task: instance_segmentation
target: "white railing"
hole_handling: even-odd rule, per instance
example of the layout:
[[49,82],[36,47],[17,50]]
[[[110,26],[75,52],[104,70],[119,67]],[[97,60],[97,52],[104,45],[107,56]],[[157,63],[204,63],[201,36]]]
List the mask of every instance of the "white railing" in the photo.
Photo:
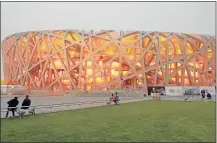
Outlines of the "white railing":
[[75,95],[77,96],[81,96],[86,97],[86,96],[90,97],[88,96],[93,97],[110,97],[112,94],[112,92],[114,96],[116,91],[117,91],[118,95],[121,97],[133,97],[144,96],[144,92],[133,90],[110,90],[108,91],[89,91],[79,92]]
[[[95,101],[89,101],[81,102],[65,103],[57,104],[45,105],[29,106],[15,107],[11,107],[1,108],[1,112],[7,112],[8,109],[21,109],[23,107],[28,107],[35,110],[37,109],[41,109],[48,108],[50,109],[50,112],[52,112],[52,108],[57,107],[61,107],[66,106],[69,111],[71,109],[68,107],[73,106],[79,105],[78,106],[90,104],[99,103],[104,103],[106,104],[103,105],[108,105],[105,103],[110,102],[108,101],[110,100],[97,100]],[[135,98],[131,97],[133,98],[121,99],[120,101],[132,100],[137,99],[141,99],[141,97],[139,98]]]

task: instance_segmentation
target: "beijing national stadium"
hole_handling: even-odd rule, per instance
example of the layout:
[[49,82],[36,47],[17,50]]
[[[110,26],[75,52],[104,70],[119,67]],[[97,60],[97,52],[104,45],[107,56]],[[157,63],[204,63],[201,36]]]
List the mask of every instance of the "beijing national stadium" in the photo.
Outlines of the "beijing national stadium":
[[64,30],[48,30],[46,31],[34,31],[18,33],[6,37],[2,42],[2,49],[4,77],[6,81],[16,81],[29,90],[48,90],[54,92],[66,92],[76,90],[84,91],[93,90],[98,90],[121,89],[126,87],[143,88],[150,86],[216,86],[216,62],[215,57],[216,53],[215,46],[216,40],[214,36],[200,35],[193,35],[181,33],[133,31],[92,31]]

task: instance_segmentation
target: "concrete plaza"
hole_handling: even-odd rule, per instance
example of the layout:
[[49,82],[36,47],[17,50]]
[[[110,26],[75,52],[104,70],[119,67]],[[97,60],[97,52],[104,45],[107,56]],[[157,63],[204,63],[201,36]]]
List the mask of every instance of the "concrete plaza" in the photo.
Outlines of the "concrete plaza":
[[[30,98],[32,102],[31,106],[36,106],[36,114],[53,112],[60,111],[77,109],[82,108],[86,108],[100,106],[107,106],[106,102],[110,101],[109,100],[109,95],[105,96],[104,95],[92,96],[77,96],[67,95],[63,95],[61,96],[30,96]],[[121,95],[120,97],[121,103],[136,102],[146,100],[152,100],[152,96],[144,97],[143,98],[142,94],[128,93],[128,95],[127,96]],[[11,100],[14,97],[10,96],[11,97],[3,96],[5,97],[1,97],[1,118],[5,117],[7,105],[7,101]],[[169,100],[184,101],[184,97],[182,96],[161,96],[161,100]],[[199,100],[202,98],[199,96],[190,96],[188,100],[191,101],[195,100]],[[24,98],[26,97],[22,96],[18,97],[19,103],[18,107],[20,107]],[[10,116],[13,114],[11,113],[8,115]],[[214,99],[213,100],[215,101],[215,97],[213,97]]]

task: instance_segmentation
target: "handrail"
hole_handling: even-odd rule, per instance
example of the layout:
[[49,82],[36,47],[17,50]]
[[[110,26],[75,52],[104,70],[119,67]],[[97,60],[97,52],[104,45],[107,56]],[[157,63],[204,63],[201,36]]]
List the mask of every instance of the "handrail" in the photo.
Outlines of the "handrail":
[[[79,105],[79,106],[83,104],[88,104],[101,103],[108,102],[108,100],[96,100],[94,101],[88,101],[80,102],[64,103],[57,104],[45,105],[29,106],[12,107],[1,108],[1,109],[2,112],[7,112],[8,109],[21,109],[23,107],[29,107],[35,109],[50,108],[50,109],[54,107],[61,107],[63,104],[63,106],[67,106],[68,108],[68,106]],[[129,98],[127,99],[122,99],[121,101],[129,100]],[[141,99],[139,98],[132,98],[134,97],[130,98],[131,99]],[[6,110],[2,110],[2,109],[4,109]]]

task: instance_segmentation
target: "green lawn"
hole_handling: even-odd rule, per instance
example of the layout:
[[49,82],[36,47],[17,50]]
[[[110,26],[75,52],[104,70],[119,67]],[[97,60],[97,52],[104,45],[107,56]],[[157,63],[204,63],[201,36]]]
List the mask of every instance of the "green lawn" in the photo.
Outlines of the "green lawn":
[[1,123],[1,141],[30,141],[28,142],[37,141],[55,141],[82,142],[109,141],[116,142],[120,141],[125,142],[152,142],[156,141],[167,142],[177,141],[188,142],[215,142],[216,139],[215,102],[194,102],[172,101],[144,101],[142,102],[123,104],[119,106],[113,106],[99,107],[69,111],[46,114],[42,114],[33,116],[27,116],[21,120],[18,118],[9,120],[3,119]]

